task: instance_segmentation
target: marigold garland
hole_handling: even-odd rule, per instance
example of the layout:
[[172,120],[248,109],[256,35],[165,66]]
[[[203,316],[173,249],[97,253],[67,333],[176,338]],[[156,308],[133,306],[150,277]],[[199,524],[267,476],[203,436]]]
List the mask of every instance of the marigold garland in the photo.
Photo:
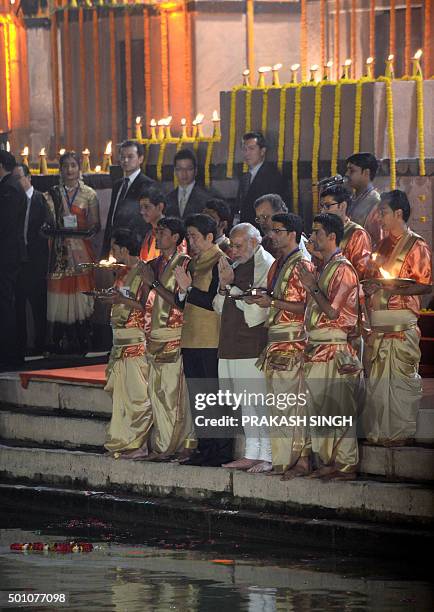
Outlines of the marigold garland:
[[278,170],[282,173],[283,165],[284,152],[285,138],[285,128],[286,110],[287,90],[289,87],[289,85],[284,85],[281,89],[280,95],[279,116],[278,148],[277,163]]
[[360,150],[361,125],[362,103],[362,96],[363,92],[362,89],[363,85],[363,81],[359,80],[356,85],[355,108],[354,129],[353,153],[358,153]]
[[339,150],[340,130],[341,99],[341,82],[337,82],[335,86],[334,112],[333,127],[332,153],[331,156],[331,175],[335,175],[337,172],[337,167]]
[[393,94],[392,89],[392,82],[390,78],[386,77],[379,77],[378,81],[386,83],[386,101],[387,123],[389,146],[390,170],[390,187],[392,190],[396,188],[396,151],[395,147],[394,124]]
[[292,167],[293,197],[293,206],[295,213],[299,213],[299,204],[298,199],[299,195],[298,174],[298,166],[300,142],[300,135],[301,103],[301,95],[302,83],[296,86],[295,95],[294,121],[293,132],[293,144]]
[[150,148],[150,146],[149,142],[144,144],[144,150],[145,148],[144,156],[144,160],[142,166],[143,171],[146,175],[146,167],[148,163],[149,154]]
[[61,553],[84,552],[92,552],[93,548],[92,544],[88,542],[79,542],[74,541],[70,542],[60,542],[50,543],[42,542],[14,543],[10,544],[10,550],[19,551],[24,551],[41,552],[43,551]]
[[417,77],[416,80],[417,104],[417,121],[418,133],[419,155],[419,172],[420,176],[426,176],[425,159],[425,151],[424,128],[424,102],[423,79],[422,77]]
[[[245,106],[245,128],[244,133],[247,133],[251,131],[252,111],[252,89],[251,87],[246,89]],[[248,171],[248,167],[245,162],[243,165],[243,171],[244,173]]]
[[268,113],[268,88],[264,88],[263,91],[262,109],[261,124],[261,131],[264,136],[266,136],[267,129]]
[[234,87],[231,92],[230,113],[229,140],[228,152],[227,169],[226,174],[227,178],[233,178],[234,161],[235,149],[236,127],[236,104],[237,92],[243,87]]
[[211,171],[210,173],[214,145],[214,141],[212,140],[208,142],[205,162],[204,175],[205,187],[209,188],[211,184]]
[[419,149],[419,176],[426,176],[425,157],[425,146],[424,123],[424,101],[423,78],[422,76],[416,76],[414,77],[403,77],[402,80],[409,81],[415,81],[416,85],[416,94],[417,116],[418,147]]
[[318,180],[319,156],[320,151],[321,133],[320,121],[321,119],[322,97],[322,88],[324,83],[321,82],[316,85],[315,94],[314,119],[313,126],[313,136],[312,159],[312,181],[313,185],[312,189],[313,207],[314,212],[319,211],[319,195],[317,186]]
[[162,180],[162,171],[164,159],[164,156],[167,143],[163,141],[160,145],[158,158],[157,165],[157,179],[160,183]]

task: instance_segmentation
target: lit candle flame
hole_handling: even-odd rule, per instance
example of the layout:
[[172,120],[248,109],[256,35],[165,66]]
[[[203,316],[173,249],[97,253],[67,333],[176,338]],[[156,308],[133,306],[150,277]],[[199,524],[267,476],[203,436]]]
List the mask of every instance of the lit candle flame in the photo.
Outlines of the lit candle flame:
[[293,64],[294,65],[291,65],[290,69],[292,69],[290,70],[294,72],[296,71],[300,68],[300,64]]
[[97,173],[101,172],[101,165],[97,165],[95,168],[95,173]]
[[317,64],[313,64],[312,66],[311,64],[310,70],[313,71],[317,71],[319,67]]
[[259,74],[260,73],[266,73],[271,71],[272,70],[271,66],[263,66],[258,69]]
[[10,143],[8,140],[6,143],[6,151],[9,152],[10,152]]
[[334,61],[330,60],[326,63],[326,67],[331,68],[333,66],[333,62]]
[[87,148],[83,150],[82,153],[84,155],[90,155],[90,150]]
[[181,121],[181,126],[186,126],[187,122],[186,118],[182,118]]
[[394,57],[394,55],[392,54],[390,54],[387,59],[389,60],[387,61],[393,61]]
[[250,75],[250,71],[249,69],[245,69],[242,74],[244,77],[248,77]]
[[381,274],[384,279],[391,279],[392,277],[392,275],[386,270],[381,267],[380,266],[379,270]]
[[150,121],[150,126],[152,127],[156,127],[157,125],[157,123],[155,119],[153,117]]
[[367,58],[366,63],[367,64],[372,64],[374,60],[374,58],[370,56],[370,57]]
[[59,155],[61,156],[65,154],[66,150],[65,148],[61,148],[59,151]]
[[415,60],[419,60],[421,57],[423,53],[422,49],[420,49],[415,53],[414,58]]
[[44,156],[42,155],[46,155],[45,147],[44,147],[42,148],[41,149],[39,155]]
[[105,150],[105,155],[111,155],[112,153],[112,140],[108,141]]
[[212,116],[212,121],[214,122],[216,121],[220,121],[219,115],[217,110],[214,110]]
[[348,59],[345,60],[344,65],[344,66],[348,66],[347,67],[352,65],[352,60],[348,58]]
[[277,63],[272,66],[272,70],[275,71],[280,70],[282,67],[282,63]]
[[29,154],[29,147],[27,146],[25,146],[22,151],[21,154],[23,156],[28,156]]
[[103,259],[98,263],[102,266],[109,266],[112,264],[117,263],[117,261],[110,253],[108,260]]
[[170,126],[170,125],[172,121],[172,116],[169,116],[165,118],[165,124],[166,126]]
[[165,125],[165,119],[163,118],[161,119],[159,119],[157,123],[158,126],[160,127]]
[[374,252],[371,254],[371,258],[373,261],[377,261],[376,260],[378,256],[378,253]]
[[136,124],[139,125],[141,124],[141,117],[139,116],[137,116],[135,120]]

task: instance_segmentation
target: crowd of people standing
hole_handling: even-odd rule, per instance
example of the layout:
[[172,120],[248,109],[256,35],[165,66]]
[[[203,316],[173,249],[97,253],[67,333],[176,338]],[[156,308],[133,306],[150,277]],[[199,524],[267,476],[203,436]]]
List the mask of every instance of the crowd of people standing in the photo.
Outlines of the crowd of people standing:
[[[141,171],[144,150],[138,142],[126,141],[120,147],[120,162],[124,177],[113,186],[101,257],[113,256],[124,265],[111,292],[103,298],[112,305],[113,346],[108,364],[106,389],[113,397],[113,412],[105,448],[111,456],[133,460],[168,461],[278,474],[285,480],[300,476],[340,479],[354,479],[359,465],[358,438],[364,437],[369,443],[394,446],[410,443],[415,436],[417,407],[422,393],[418,367],[420,357],[417,321],[422,295],[432,292],[430,248],[408,225],[411,210],[406,194],[398,190],[379,194],[373,184],[379,164],[371,153],[353,154],[347,161],[346,181],[332,177],[320,190],[320,214],[315,216],[308,241],[303,234],[303,219],[292,213],[282,178],[275,168],[266,164],[266,143],[262,134],[253,131],[243,136],[243,153],[249,170],[242,176],[235,207],[197,184],[197,160],[192,150],[180,149],[173,160],[178,186],[168,194]],[[40,203],[40,220],[44,230],[48,280],[48,346],[79,352],[86,349],[87,328],[94,305],[84,293],[94,282],[88,272],[77,273],[77,265],[94,259],[88,239],[101,229],[96,194],[81,181],[79,159],[71,151],[60,158],[60,181]],[[198,427],[197,397],[214,398],[223,387],[240,398],[251,387],[259,398],[282,396],[296,398],[282,406],[256,399],[218,407],[205,402],[205,412],[217,417],[226,410],[241,409],[245,441],[243,456],[234,460],[233,430]],[[0,190],[8,189],[22,213],[10,222],[27,229],[29,200],[28,170],[5,157],[0,158]],[[333,425],[313,427],[311,417],[339,418]],[[13,246],[25,253],[26,239]],[[387,285],[382,281],[384,270],[393,279]],[[22,185],[7,177],[15,174]]]

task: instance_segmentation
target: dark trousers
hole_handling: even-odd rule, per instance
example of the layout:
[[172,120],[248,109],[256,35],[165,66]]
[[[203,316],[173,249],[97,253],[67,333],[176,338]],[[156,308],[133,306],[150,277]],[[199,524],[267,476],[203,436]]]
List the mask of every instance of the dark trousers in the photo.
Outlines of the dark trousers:
[[15,294],[16,284],[16,278],[11,274],[5,273],[0,284],[0,369],[7,369],[7,366],[16,366],[19,362],[19,357],[17,349],[16,334]]
[[24,357],[27,347],[27,328],[26,305],[28,300],[30,305],[34,323],[35,339],[34,347],[36,351],[41,353],[45,350],[47,321],[47,286],[45,269],[40,271],[32,267],[32,263],[26,263],[21,266],[18,276],[16,288],[16,298],[17,336],[17,343],[20,356]]
[[[217,348],[199,348],[197,349],[187,348],[182,349],[183,367],[188,389],[193,423],[195,416],[194,410],[196,393],[217,393],[219,388],[218,379],[218,365]],[[207,459],[217,459],[222,463],[228,462],[232,460],[232,439],[224,438],[204,438],[198,438],[198,449],[201,455]]]

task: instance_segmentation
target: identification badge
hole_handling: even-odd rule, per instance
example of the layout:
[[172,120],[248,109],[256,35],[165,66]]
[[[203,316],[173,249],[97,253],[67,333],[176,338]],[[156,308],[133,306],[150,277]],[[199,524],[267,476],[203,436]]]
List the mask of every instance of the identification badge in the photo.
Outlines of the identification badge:
[[77,217],[78,216],[70,214],[72,215],[66,215],[63,217],[64,227],[70,229],[77,229],[78,226]]

